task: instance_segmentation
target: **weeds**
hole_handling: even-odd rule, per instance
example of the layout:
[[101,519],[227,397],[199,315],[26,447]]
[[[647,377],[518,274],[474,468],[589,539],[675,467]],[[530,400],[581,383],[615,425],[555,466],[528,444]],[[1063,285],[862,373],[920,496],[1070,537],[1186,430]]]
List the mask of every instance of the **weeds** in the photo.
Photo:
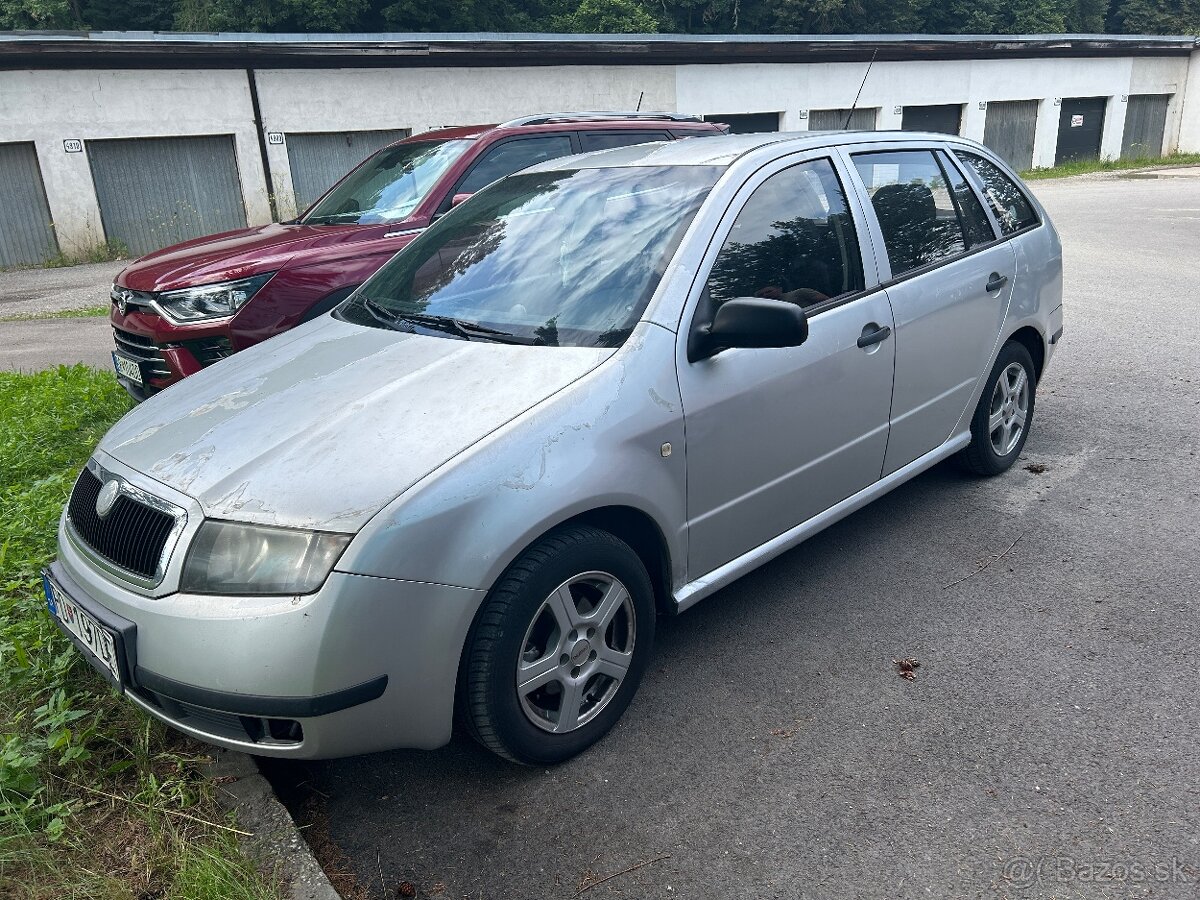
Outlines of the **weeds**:
[[204,748],[165,730],[115,694],[50,622],[42,595],[39,570],[54,554],[57,519],[79,469],[107,428],[130,407],[128,397],[109,374],[75,365],[30,375],[0,372],[0,896],[31,900],[55,898],[163,897],[184,900],[261,900],[279,895],[237,851],[230,833],[205,823],[224,821],[197,766]]
[[25,269],[62,268],[85,264],[115,261],[129,258],[130,253],[126,244],[118,239],[110,239],[102,243],[96,244],[80,252],[67,254],[60,250],[39,263],[0,267],[0,271],[9,271]]
[[1049,168],[1041,168],[1021,173],[1024,180],[1041,180],[1100,172],[1161,167],[1196,165],[1200,164],[1200,153],[1178,153],[1163,157],[1146,157],[1110,160],[1081,160],[1067,163]]

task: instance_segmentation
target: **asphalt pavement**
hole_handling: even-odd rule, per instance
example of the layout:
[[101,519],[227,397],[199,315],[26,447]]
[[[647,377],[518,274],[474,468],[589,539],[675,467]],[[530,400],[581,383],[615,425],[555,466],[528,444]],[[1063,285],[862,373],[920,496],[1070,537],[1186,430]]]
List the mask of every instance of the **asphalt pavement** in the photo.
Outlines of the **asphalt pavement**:
[[44,316],[63,311],[95,307],[108,301],[109,285],[127,261],[120,261],[59,268],[18,270],[0,273],[0,370],[34,371],[55,365],[80,363],[105,369],[111,366],[112,334],[106,317],[76,318],[49,318],[24,321],[3,321],[18,316]]
[[[325,763],[274,765],[270,771],[345,886],[350,875],[367,896],[392,898],[406,881],[419,897],[570,898],[592,883],[586,898],[1200,897],[1200,603],[1195,562],[1200,532],[1200,332],[1192,325],[1200,309],[1200,179],[1165,179],[1098,178],[1034,184],[1063,234],[1066,250],[1066,337],[1039,391],[1036,419],[1022,462],[1002,478],[978,481],[941,465],[664,625],[647,678],[622,722],[599,746],[556,769],[525,769],[502,762],[463,736],[438,752],[403,751]],[[916,679],[900,678],[894,658],[917,657]]]

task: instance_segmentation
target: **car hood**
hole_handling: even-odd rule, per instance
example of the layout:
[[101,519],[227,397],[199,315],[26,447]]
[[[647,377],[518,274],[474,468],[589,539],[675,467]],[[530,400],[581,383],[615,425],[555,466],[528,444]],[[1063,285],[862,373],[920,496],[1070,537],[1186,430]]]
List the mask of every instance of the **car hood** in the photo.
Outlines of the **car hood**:
[[124,269],[117,278],[117,284],[137,291],[156,292],[247,277],[283,268],[300,253],[304,265],[361,252],[360,243],[381,239],[385,233],[402,231],[425,223],[401,222],[388,225],[353,225],[319,226],[277,223],[213,235],[174,245],[140,258]]
[[592,370],[615,351],[608,349],[529,347],[465,341],[365,327],[326,317],[242,352],[179,383],[135,408],[109,431],[97,450],[198,500],[208,517],[266,524],[352,532],[407,488],[493,431]]

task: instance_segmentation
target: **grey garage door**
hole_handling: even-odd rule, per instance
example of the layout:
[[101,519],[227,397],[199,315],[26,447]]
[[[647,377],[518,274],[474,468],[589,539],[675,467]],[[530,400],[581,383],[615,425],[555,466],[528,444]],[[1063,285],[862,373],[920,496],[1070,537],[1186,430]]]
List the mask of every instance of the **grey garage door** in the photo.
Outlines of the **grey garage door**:
[[815,109],[809,111],[809,130],[813,131],[862,130],[874,130],[876,126],[878,108],[859,108],[852,111],[848,108],[842,109]]
[[984,144],[993,150],[1013,168],[1020,173],[1032,169],[1036,126],[1039,104],[1037,100],[1021,101],[1000,101],[987,103],[984,139]]
[[42,263],[58,251],[54,235],[35,149],[32,143],[0,143],[0,267]]
[[962,104],[949,104],[947,105],[909,106],[903,107],[902,129],[910,131],[920,131],[953,134],[959,134],[962,120]]
[[1128,97],[1125,126],[1122,145],[1122,158],[1156,158],[1162,155],[1167,112],[1171,95],[1162,94],[1154,95],[1132,95]]
[[106,238],[123,242],[132,254],[141,255],[187,239],[245,227],[246,219],[232,135],[215,135],[194,137],[93,140],[85,142]]
[[286,137],[287,147],[297,211],[303,211],[344,175],[369,156],[383,147],[408,136],[409,130],[367,131],[331,133],[289,133]]

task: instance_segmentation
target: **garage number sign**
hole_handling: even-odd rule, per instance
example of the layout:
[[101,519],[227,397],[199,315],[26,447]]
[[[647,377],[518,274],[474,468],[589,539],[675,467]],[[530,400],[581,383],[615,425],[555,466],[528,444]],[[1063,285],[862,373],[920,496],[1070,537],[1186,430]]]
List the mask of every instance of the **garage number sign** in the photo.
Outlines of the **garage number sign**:
[[82,152],[83,146],[82,141],[78,139],[64,139],[63,144],[65,153],[77,153]]
[[284,135],[280,132],[268,132],[267,138],[270,145],[280,145],[284,144]]
[[1084,115],[1073,115],[1071,119],[1071,128],[1082,127],[1084,124]]

